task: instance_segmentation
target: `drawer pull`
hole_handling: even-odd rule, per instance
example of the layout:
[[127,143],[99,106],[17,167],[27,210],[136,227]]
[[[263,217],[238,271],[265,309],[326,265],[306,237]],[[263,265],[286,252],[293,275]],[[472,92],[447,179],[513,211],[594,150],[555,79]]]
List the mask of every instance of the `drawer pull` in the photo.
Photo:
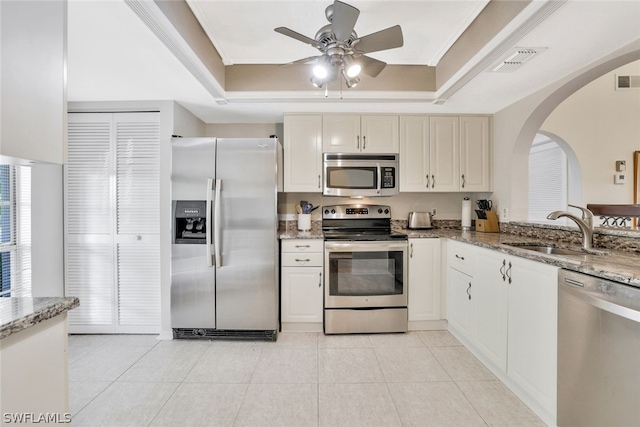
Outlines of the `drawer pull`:
[[309,262],[312,260],[308,259],[297,259],[296,257],[295,261],[298,262]]
[[464,261],[466,259],[462,256],[460,256],[456,254],[455,257]]
[[299,248],[309,248],[312,246],[308,245],[297,245],[294,247]]

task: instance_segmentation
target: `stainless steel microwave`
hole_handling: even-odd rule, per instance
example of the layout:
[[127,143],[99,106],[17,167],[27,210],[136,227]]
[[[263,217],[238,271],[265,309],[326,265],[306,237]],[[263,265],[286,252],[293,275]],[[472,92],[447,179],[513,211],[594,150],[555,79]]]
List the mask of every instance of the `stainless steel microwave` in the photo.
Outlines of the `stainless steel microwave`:
[[323,174],[324,179],[323,186],[323,195],[334,196],[358,197],[389,196],[398,195],[398,169],[399,165],[398,154],[358,154],[336,153],[324,153]]

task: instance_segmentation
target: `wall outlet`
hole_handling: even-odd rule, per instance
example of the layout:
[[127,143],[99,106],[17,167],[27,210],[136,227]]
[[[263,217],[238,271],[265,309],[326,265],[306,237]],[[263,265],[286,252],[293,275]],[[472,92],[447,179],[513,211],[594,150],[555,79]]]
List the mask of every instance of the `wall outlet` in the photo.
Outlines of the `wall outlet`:
[[504,222],[508,220],[509,214],[508,208],[502,208],[501,222],[502,221]]
[[433,208],[432,211],[432,216],[433,216],[435,217],[437,213],[437,209],[435,208]]

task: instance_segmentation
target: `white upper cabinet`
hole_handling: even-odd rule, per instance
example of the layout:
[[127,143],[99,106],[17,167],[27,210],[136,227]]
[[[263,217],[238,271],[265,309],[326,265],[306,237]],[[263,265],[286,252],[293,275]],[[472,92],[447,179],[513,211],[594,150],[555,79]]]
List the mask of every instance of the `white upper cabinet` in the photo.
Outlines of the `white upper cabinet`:
[[286,115],[284,121],[284,192],[321,192],[322,162],[322,115]]
[[443,116],[441,117],[430,117],[430,149],[431,167],[430,174],[431,182],[430,187],[432,191],[448,192],[459,191],[460,187],[459,158],[459,117],[454,117]]
[[400,192],[407,192],[463,192],[491,191],[491,153],[489,116],[400,116]]
[[399,119],[397,115],[370,115],[366,116],[354,115],[324,115],[322,128],[323,152],[346,153],[397,153],[399,149],[399,140],[398,123]]
[[429,116],[400,116],[400,173],[399,188],[401,192],[423,192],[429,190],[430,178],[429,128]]
[[491,158],[489,122],[489,117],[473,116],[460,117],[460,165],[461,181],[460,185],[461,191],[467,191],[471,192],[482,191],[491,191],[491,172],[490,170]]

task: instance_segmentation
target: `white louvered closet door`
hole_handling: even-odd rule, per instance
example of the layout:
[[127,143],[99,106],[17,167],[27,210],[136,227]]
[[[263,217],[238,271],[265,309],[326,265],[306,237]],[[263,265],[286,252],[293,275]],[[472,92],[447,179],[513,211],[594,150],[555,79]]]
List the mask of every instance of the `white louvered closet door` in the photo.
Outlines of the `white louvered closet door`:
[[116,245],[117,267],[117,332],[159,332],[160,322],[159,183],[159,115],[155,113],[119,113],[115,115],[116,153]]
[[69,331],[77,333],[151,333],[159,331],[160,319],[159,229],[159,113],[69,113],[68,160],[65,170],[66,274],[66,295],[80,297],[80,306],[69,313]]

